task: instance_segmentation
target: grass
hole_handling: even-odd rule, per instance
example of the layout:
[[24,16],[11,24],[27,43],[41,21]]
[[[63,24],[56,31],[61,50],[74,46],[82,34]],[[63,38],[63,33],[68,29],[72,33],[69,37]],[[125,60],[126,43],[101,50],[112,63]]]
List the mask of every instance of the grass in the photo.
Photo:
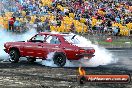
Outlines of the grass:
[[[99,40],[97,41],[99,45],[103,46],[116,47],[128,47],[132,46],[132,41],[130,40],[121,39],[116,41],[115,39],[113,42],[107,42],[104,40]],[[126,43],[126,42],[130,42],[131,43]]]

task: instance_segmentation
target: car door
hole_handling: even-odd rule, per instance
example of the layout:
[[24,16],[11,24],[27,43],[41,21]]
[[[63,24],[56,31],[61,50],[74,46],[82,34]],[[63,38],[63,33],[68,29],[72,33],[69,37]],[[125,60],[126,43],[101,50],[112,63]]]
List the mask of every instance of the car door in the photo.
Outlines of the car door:
[[26,54],[26,55],[32,57],[36,57],[40,58],[44,57],[45,53],[47,48],[45,46],[44,48],[44,43],[45,35],[41,35],[39,34],[35,36],[26,44],[25,48]]
[[61,43],[57,36],[55,36],[49,35],[48,37],[47,35],[46,42],[47,44],[46,45],[48,49],[48,53],[52,52],[61,51],[60,45]]
[[36,56],[34,55],[35,53],[36,44],[35,43],[30,41],[30,42],[25,43],[23,50],[24,50],[24,56],[32,57]]

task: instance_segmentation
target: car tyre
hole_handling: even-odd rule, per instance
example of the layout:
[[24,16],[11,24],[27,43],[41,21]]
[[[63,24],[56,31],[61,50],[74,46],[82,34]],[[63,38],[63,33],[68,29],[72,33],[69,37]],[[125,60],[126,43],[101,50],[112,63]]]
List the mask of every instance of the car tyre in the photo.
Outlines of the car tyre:
[[56,52],[58,53],[55,53],[53,58],[54,64],[55,64],[60,67],[63,67],[66,63],[66,56],[62,53]]
[[20,55],[19,56],[19,51],[12,49],[11,51],[10,49],[9,56],[9,61],[12,63],[17,63],[19,61]]

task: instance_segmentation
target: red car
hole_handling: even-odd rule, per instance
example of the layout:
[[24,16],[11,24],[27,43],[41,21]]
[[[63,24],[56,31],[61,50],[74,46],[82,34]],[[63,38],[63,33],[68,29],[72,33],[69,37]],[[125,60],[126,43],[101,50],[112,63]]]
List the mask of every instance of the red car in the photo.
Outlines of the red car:
[[42,32],[40,33],[39,33],[34,36],[29,40],[27,42],[23,41],[15,42],[8,42],[4,44],[5,49],[4,50],[5,52],[9,54],[10,58],[8,59],[13,63],[14,63],[18,62],[20,57],[27,57],[27,60],[30,62],[34,62],[37,58],[41,59],[46,60],[47,56],[50,52],[54,52],[53,60],[56,65],[61,67],[65,65],[66,61],[66,59],[71,60],[78,60],[82,58],[88,59],[93,57],[94,56],[95,50],[91,47],[79,47],[74,44],[78,44],[82,43],[76,38],[76,35],[70,34],[55,34],[47,32]]

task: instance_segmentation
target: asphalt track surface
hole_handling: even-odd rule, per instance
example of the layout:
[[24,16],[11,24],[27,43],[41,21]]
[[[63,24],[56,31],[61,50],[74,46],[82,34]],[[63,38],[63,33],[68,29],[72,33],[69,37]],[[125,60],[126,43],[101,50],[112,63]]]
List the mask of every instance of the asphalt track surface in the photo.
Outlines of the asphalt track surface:
[[[51,67],[43,66],[37,63],[29,63],[25,60],[21,60],[19,63],[1,62],[0,63],[0,88],[132,88],[132,82],[123,84],[124,83],[115,83],[111,84],[101,83],[88,83],[88,82],[83,85],[79,85],[77,81],[77,75],[79,75],[78,70],[78,68],[69,68],[67,67],[63,68]],[[87,74],[130,74],[130,75],[132,79],[132,49],[116,49],[114,50],[112,49],[108,51],[112,52],[118,59],[119,59],[117,63],[106,65],[105,66],[91,67],[83,68],[85,69]]]

